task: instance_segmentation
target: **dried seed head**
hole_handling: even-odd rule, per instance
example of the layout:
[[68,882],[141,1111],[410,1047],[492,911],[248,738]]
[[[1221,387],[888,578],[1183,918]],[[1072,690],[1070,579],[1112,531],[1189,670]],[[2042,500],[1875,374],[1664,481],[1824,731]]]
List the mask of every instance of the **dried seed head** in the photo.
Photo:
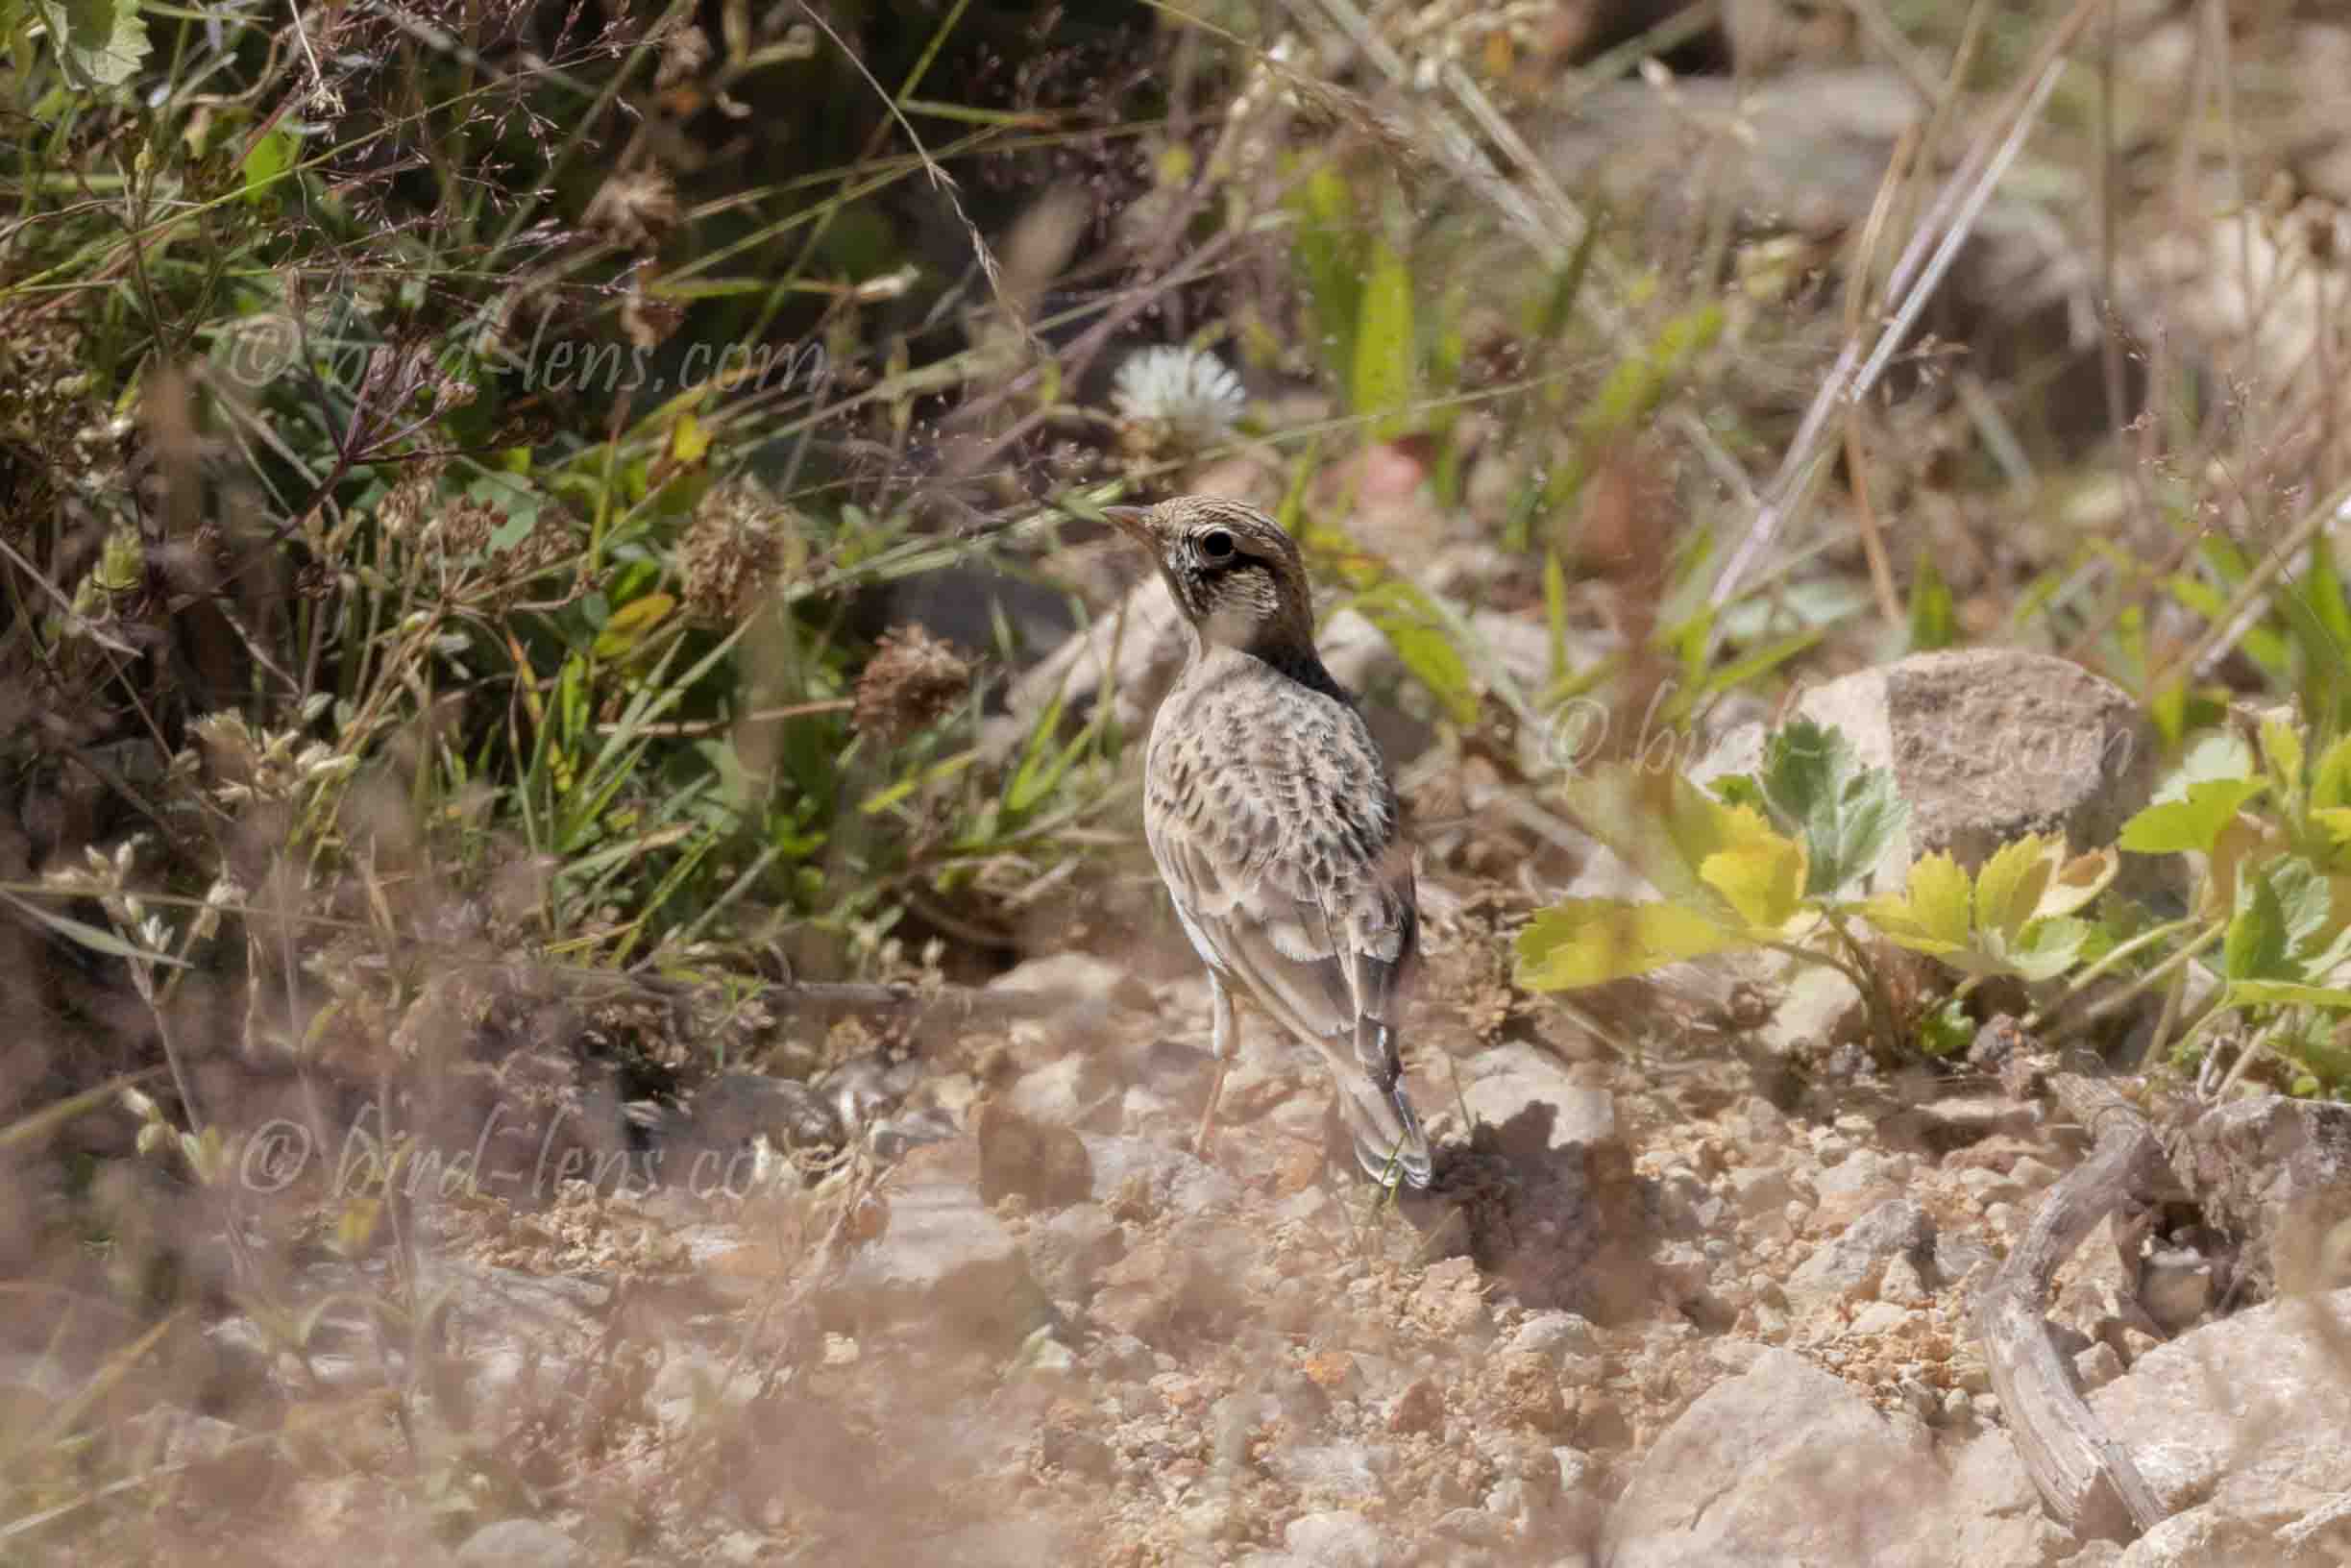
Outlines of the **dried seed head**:
[[690,614],[707,624],[731,625],[742,621],[774,587],[803,567],[807,552],[800,520],[794,508],[776,499],[757,479],[744,477],[714,486],[703,498],[679,546],[683,600]]
[[673,187],[661,173],[649,169],[618,174],[607,180],[591,200],[582,218],[586,228],[611,243],[628,250],[656,251],[676,227],[678,210]]
[[885,633],[857,681],[852,722],[858,731],[893,743],[933,723],[959,702],[971,687],[972,667],[950,647],[918,626],[905,625]]

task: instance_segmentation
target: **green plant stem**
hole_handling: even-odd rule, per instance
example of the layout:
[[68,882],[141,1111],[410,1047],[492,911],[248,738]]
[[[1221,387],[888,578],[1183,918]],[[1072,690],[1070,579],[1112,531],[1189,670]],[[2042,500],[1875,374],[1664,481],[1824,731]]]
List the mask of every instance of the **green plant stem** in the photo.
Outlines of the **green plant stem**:
[[2026,1016],[2021,1026],[2028,1032],[2037,1032],[2045,1022],[2050,1013],[2067,1005],[2087,987],[2137,953],[2196,925],[2198,921],[2192,917],[2156,926],[2119,944],[2068,981],[2064,994],[2053,1000],[2048,1009],[2037,1009]]
[[2141,993],[2177,974],[2184,974],[2185,966],[2220,940],[2225,934],[2226,925],[2216,924],[2124,989],[2087,1007],[2076,1017],[2050,1030],[2048,1041],[2053,1044],[2128,1005]]

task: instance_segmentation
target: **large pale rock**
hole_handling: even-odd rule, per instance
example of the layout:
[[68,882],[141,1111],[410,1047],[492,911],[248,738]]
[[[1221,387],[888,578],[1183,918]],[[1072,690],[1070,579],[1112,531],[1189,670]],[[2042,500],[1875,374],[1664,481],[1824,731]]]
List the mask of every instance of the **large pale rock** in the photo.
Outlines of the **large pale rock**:
[[1653,1446],[1606,1520],[1601,1561],[1613,1568],[1794,1568],[1798,1565],[1868,1564],[1872,1568],[2046,1568],[2074,1548],[2071,1538],[2043,1518],[2028,1482],[2004,1446],[1971,1448],[1947,1474],[1918,1421],[1881,1414],[1857,1388],[1791,1354],[1772,1349],[1757,1357],[1747,1372],[1702,1395]]
[[[2092,1394],[2088,1403],[2106,1432],[2125,1444],[2159,1501],[2172,1512],[2165,1526],[2131,1545],[2120,1560],[2122,1568],[2217,1567],[2259,1560],[2265,1568],[2337,1568],[2351,1557],[2351,1515],[2340,1512],[2341,1499],[2351,1492],[2351,1289],[2280,1300],[2198,1330],[2144,1355],[2127,1375]],[[2260,1556],[2245,1556],[2244,1541],[2266,1541]]]

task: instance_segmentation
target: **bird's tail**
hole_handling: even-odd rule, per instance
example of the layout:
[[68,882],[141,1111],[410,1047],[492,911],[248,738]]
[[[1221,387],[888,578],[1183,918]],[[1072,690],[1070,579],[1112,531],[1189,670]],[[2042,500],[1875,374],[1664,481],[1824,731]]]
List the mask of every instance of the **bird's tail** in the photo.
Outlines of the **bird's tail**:
[[1433,1163],[1428,1139],[1398,1078],[1384,1089],[1364,1071],[1339,1068],[1335,1063],[1338,1106],[1354,1140],[1359,1165],[1375,1180],[1393,1187],[1399,1177],[1415,1188],[1426,1188],[1432,1181]]

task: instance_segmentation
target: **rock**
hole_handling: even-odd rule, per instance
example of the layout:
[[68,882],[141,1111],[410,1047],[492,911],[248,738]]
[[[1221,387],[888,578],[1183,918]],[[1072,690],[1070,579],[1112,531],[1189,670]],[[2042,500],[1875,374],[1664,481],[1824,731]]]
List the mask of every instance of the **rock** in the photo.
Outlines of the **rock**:
[[1881,1416],[1856,1388],[1784,1351],[1758,1356],[1749,1373],[1710,1388],[1658,1438],[1606,1518],[1600,1559],[1613,1568],[1720,1568],[1731,1564],[1870,1564],[1872,1568],[2041,1568],[2070,1549],[2070,1539],[2045,1520],[2003,1433],[1971,1445],[1948,1476],[1935,1461],[1924,1427],[1908,1415]]
[[1727,1178],[1733,1201],[1744,1214],[1754,1216],[1783,1208],[1796,1198],[1795,1188],[1784,1172],[1774,1166],[1747,1166],[1731,1170]]
[[1829,1228],[1847,1226],[1884,1201],[1898,1196],[1904,1184],[1887,1157],[1866,1147],[1852,1152],[1839,1163],[1817,1171],[1812,1179],[1817,1201],[1811,1219],[1818,1225]]
[[1483,1343],[1493,1333],[1491,1314],[1484,1297],[1485,1283],[1473,1261],[1457,1256],[1432,1263],[1424,1272],[1409,1308],[1412,1317],[1440,1340],[1469,1344]]
[[1696,1402],[1658,1438],[1606,1518],[1601,1558],[1616,1568],[1711,1568],[1727,1563],[1800,1562],[1885,1564],[1938,1479],[1922,1428],[1882,1418],[1850,1385],[1786,1352],[1771,1351],[1742,1377],[1717,1384]]
[[1398,1559],[1386,1533],[1361,1515],[1354,1512],[1329,1511],[1305,1514],[1289,1523],[1285,1531],[1285,1544],[1291,1556],[1301,1564],[1320,1568],[1387,1568]]
[[1537,1353],[1548,1357],[1556,1363],[1566,1357],[1596,1357],[1604,1350],[1593,1324],[1572,1312],[1554,1311],[1537,1313],[1521,1326],[1512,1336],[1508,1346],[1511,1351]]
[[1066,1209],[1030,1227],[1023,1239],[1030,1274],[1051,1299],[1082,1301],[1090,1296],[1100,1273],[1117,1260],[1125,1246],[1120,1229],[1100,1204],[1083,1203]]
[[1077,950],[1065,950],[1025,960],[989,981],[987,990],[1041,996],[1063,1003],[1068,1011],[1061,1017],[1075,1030],[1098,1026],[1116,1009],[1150,1010],[1155,1002],[1150,990],[1126,967],[1106,958]]
[[1561,1397],[1557,1368],[1549,1358],[1534,1352],[1505,1352],[1495,1360],[1496,1393],[1504,1415],[1508,1421],[1545,1434],[1558,1434],[1568,1430],[1568,1416]]
[[2112,1346],[2100,1341],[2075,1354],[2071,1359],[2079,1390],[2084,1393],[2099,1388],[2122,1374],[2123,1368],[2119,1356]]
[[1494,1125],[1506,1154],[1531,1165],[1557,1159],[1583,1159],[1592,1150],[1613,1150],[1619,1147],[1613,1097],[1608,1090],[1576,1085],[1567,1066],[1535,1046],[1522,1041],[1508,1041],[1480,1054],[1471,1065],[1474,1078],[1462,1095],[1474,1119]]
[[585,1559],[579,1548],[564,1533],[536,1520],[516,1518],[494,1523],[476,1530],[456,1551],[453,1560],[462,1568],[570,1568]]
[[1442,1392],[1436,1383],[1426,1377],[1412,1382],[1391,1406],[1386,1420],[1386,1430],[1394,1434],[1441,1433],[1444,1425],[1445,1409]]
[[2192,1122],[2179,1159],[2210,1221],[2245,1241],[2240,1271],[2258,1294],[2289,1294],[2336,1289],[2351,1283],[2351,1106],[2271,1095],[2230,1101]]
[[1312,1498],[1328,1500],[1369,1500],[1382,1495],[1378,1473],[1387,1465],[1387,1451],[1361,1443],[1339,1442],[1327,1444],[1278,1445],[1266,1455],[1265,1466],[1272,1475]]
[[[2160,760],[2156,738],[2139,705],[2123,690],[2066,659],[2019,649],[1981,648],[1926,652],[1808,688],[1794,705],[1794,713],[1840,730],[1865,767],[1890,768],[1909,817],[1878,864],[1878,886],[1897,889],[1915,855],[1944,849],[1971,870],[2003,845],[2028,833],[2061,833],[2078,851],[2114,843],[2123,822],[2149,801]],[[1693,772],[1702,780],[1754,768],[1762,757],[1767,733],[1759,723],[1730,733]]]
[[1098,1480],[1109,1480],[1115,1474],[1115,1458],[1107,1442],[1083,1427],[1067,1421],[1048,1421],[1039,1432],[1039,1460],[1042,1464]]
[[1915,1321],[1915,1313],[1909,1309],[1892,1302],[1879,1301],[1869,1303],[1857,1311],[1849,1326],[1849,1332],[1855,1336],[1873,1337],[1894,1335],[1910,1326]]
[[1095,1317],[1115,1331],[1160,1346],[1180,1333],[1219,1333],[1244,1302],[1239,1283],[1245,1264],[1244,1240],[1212,1220],[1189,1221],[1168,1237],[1138,1246],[1103,1271],[1092,1308]]
[[2314,1530],[2287,1556],[2182,1556],[2177,1542],[2238,1540],[2246,1527],[2265,1535],[2284,1531],[2351,1490],[2351,1387],[2342,1347],[2351,1340],[2351,1289],[2276,1301],[2193,1331],[2143,1356],[2131,1371],[2088,1397],[2103,1430],[2125,1444],[2168,1517],[2163,1541],[2150,1547],[2158,1532],[2134,1544],[2121,1559],[2130,1568],[2187,1562],[2341,1563],[2351,1553],[2351,1519]]
[[979,1155],[978,1189],[982,1201],[992,1207],[1015,1193],[1036,1210],[1050,1212],[1085,1200],[1093,1188],[1090,1156],[1078,1133],[1070,1127],[1026,1116],[1005,1101],[992,1096],[980,1101],[971,1119]]
[[1818,1248],[1789,1278],[1784,1288],[1793,1307],[1807,1311],[1873,1295],[1892,1259],[1904,1257],[1922,1277],[1932,1265],[1936,1231],[1931,1217],[1916,1201],[1890,1198],[1853,1222],[1838,1238]]
[[1154,1213],[1194,1217],[1237,1204],[1241,1191],[1232,1179],[1180,1148],[1143,1139],[1088,1134],[1083,1139],[1093,1169],[1092,1198],[1116,1210],[1114,1199],[1142,1202]]
[[820,1316],[851,1332],[871,1324],[921,1323],[954,1327],[978,1339],[1010,1347],[1037,1327],[1046,1310],[1014,1237],[977,1190],[979,1151],[969,1139],[916,1148],[886,1179],[881,1189],[886,1216],[881,1231],[854,1251],[837,1286],[820,1303]]

